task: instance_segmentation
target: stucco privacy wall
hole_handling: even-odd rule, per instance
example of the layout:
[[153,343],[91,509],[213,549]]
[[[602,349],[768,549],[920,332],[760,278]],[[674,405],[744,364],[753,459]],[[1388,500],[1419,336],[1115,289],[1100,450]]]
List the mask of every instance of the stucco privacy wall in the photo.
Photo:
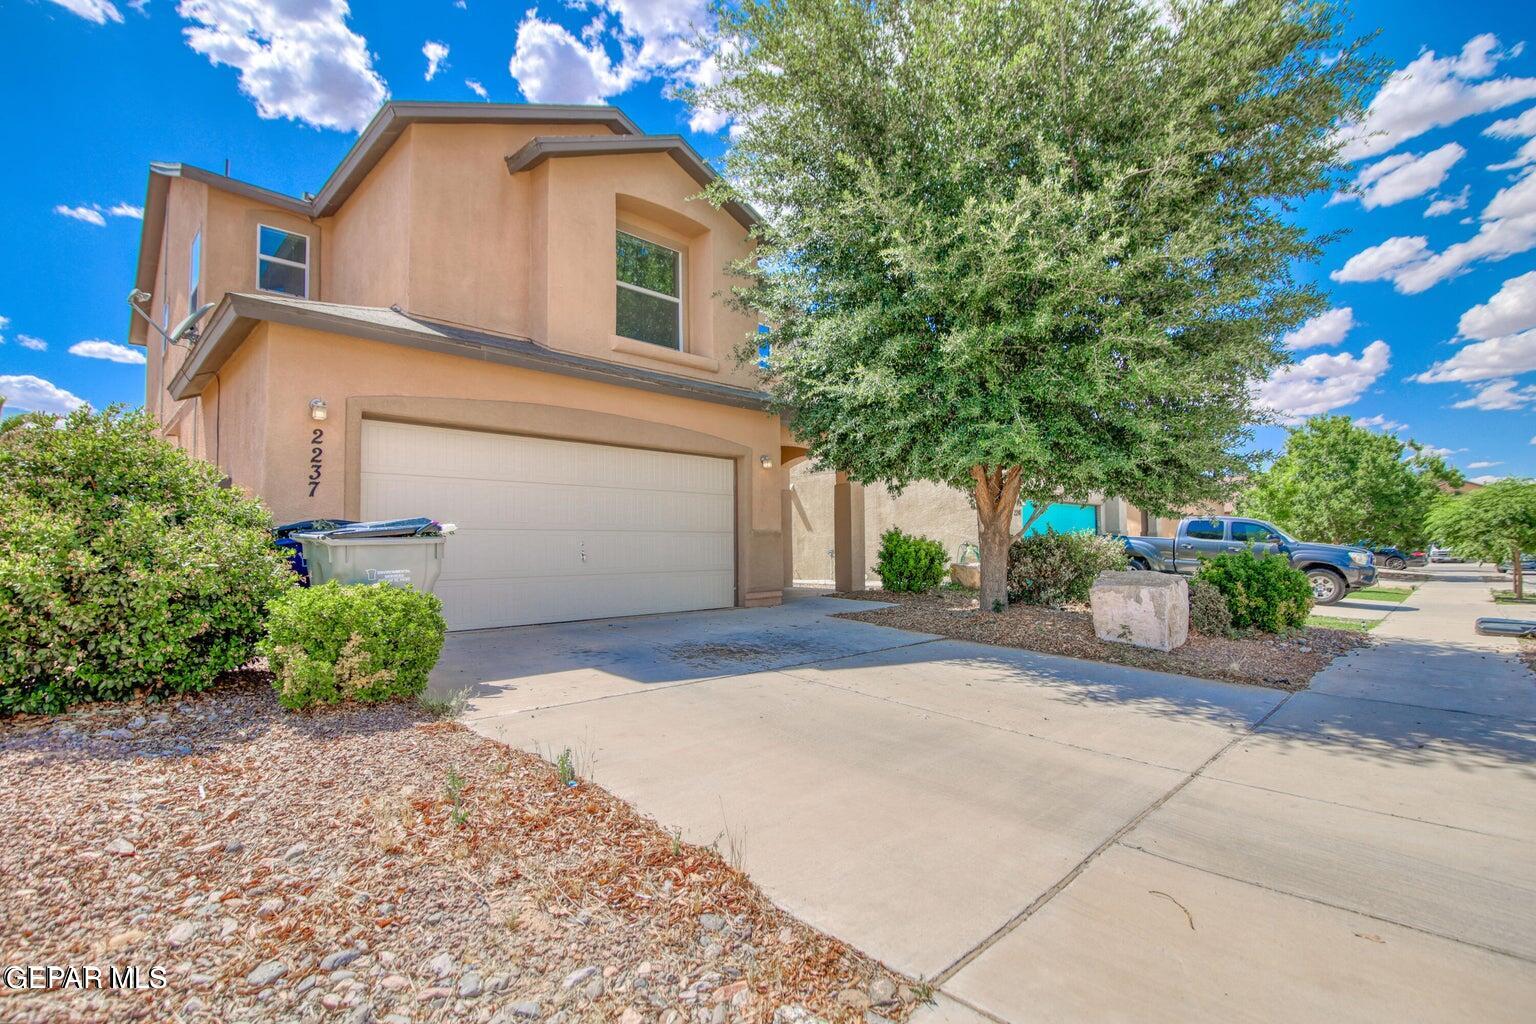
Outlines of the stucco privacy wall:
[[[357,518],[359,503],[360,422],[364,416],[732,458],[736,467],[738,603],[777,603],[783,585],[779,502],[785,474],[778,461],[781,426],[773,414],[587,381],[267,322],[244,343],[265,358],[248,358],[220,373],[227,402],[221,426],[225,438],[266,428],[258,444],[259,465],[236,473],[234,464],[225,464],[238,485],[258,490],[279,521],[326,517]],[[308,495],[314,429],[323,429],[320,484],[313,499]],[[309,400],[326,400],[331,414],[323,424],[309,418]],[[761,456],[769,456],[773,468],[761,468]]]
[[[954,558],[961,543],[975,542],[978,533],[975,512],[964,493],[930,482],[917,482],[895,497],[882,485],[864,487],[866,569],[870,579],[874,579],[873,568],[876,563],[881,534],[893,526],[940,541],[949,557]],[[789,469],[793,578],[804,580],[834,580],[833,510],[835,471],[812,471],[805,462]]]

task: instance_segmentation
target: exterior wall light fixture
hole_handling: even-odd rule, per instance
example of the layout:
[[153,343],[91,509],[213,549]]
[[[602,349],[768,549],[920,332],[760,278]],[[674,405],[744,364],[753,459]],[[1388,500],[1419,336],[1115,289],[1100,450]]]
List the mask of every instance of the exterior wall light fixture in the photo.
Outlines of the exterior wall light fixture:
[[323,398],[312,398],[309,403],[309,410],[311,418],[316,421],[325,421],[328,417],[328,409],[327,404]]
[[773,467],[773,462],[771,456],[764,454],[766,455],[761,455],[759,461],[762,468],[769,469]]

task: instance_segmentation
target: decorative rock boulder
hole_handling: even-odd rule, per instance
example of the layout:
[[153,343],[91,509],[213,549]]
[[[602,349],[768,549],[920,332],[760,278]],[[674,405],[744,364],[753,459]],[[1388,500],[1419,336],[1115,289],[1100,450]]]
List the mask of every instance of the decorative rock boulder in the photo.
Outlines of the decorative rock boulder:
[[1144,571],[1109,571],[1099,575],[1091,587],[1091,603],[1095,634],[1102,640],[1169,652],[1184,644],[1188,638],[1189,616],[1188,583],[1182,576]]
[[950,567],[950,578],[956,585],[972,589],[979,589],[981,584],[980,565],[975,563],[952,563]]

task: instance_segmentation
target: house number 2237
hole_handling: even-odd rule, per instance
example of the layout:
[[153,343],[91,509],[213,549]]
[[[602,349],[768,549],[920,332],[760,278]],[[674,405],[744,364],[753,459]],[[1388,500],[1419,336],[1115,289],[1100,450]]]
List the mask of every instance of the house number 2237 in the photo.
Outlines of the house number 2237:
[[322,475],[323,451],[324,430],[316,427],[312,432],[308,479],[308,496],[315,497]]

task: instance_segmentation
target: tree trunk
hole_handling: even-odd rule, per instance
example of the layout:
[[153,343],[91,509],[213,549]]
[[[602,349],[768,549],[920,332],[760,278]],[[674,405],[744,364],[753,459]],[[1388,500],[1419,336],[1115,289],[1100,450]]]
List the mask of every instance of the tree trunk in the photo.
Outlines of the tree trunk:
[[1513,582],[1513,592],[1516,600],[1523,599],[1523,587],[1522,554],[1519,546],[1512,546],[1512,563],[1511,567]]
[[1008,551],[1012,538],[1012,518],[1022,482],[1019,468],[991,468],[979,466],[972,469],[977,513],[981,584],[979,604],[982,611],[1002,610],[1008,603],[1007,588]]

